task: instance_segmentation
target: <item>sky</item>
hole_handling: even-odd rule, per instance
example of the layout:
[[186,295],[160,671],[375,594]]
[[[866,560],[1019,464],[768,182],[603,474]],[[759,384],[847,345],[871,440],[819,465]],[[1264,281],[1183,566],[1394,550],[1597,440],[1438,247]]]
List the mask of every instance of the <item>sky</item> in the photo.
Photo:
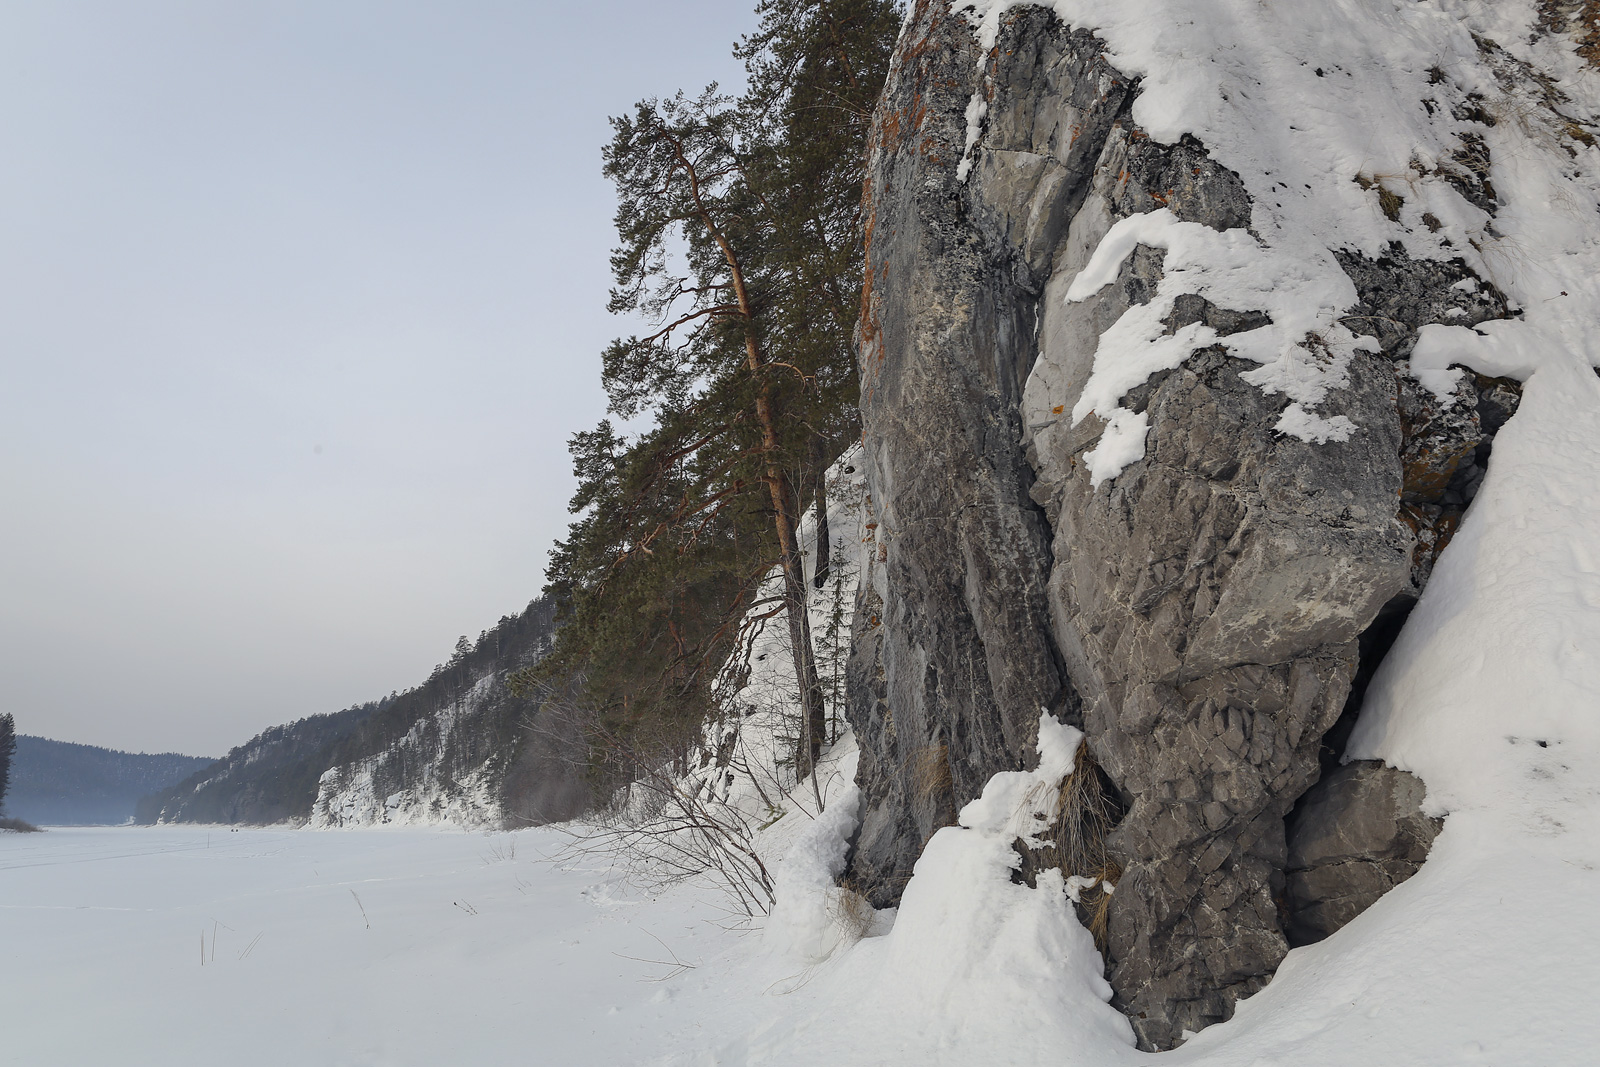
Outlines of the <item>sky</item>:
[[604,415],[598,352],[628,326],[605,313],[614,194],[598,170],[609,118],[643,97],[740,81],[730,45],[754,26],[753,0],[620,0],[616,2],[328,0],[0,0],[0,691],[21,733],[137,751],[219,755],[267,726],[345,707],[420,683],[463,634],[474,636],[539,594],[550,545],[565,532],[572,484],[566,440]]

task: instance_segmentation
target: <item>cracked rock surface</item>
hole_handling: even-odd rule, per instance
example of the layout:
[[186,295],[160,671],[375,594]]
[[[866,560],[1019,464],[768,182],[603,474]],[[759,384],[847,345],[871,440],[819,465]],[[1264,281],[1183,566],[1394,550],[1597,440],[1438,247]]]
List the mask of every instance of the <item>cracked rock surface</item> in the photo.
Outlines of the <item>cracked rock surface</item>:
[[1391,888],[1416,874],[1443,822],[1422,814],[1424,787],[1415,776],[1374,761],[1357,761],[1338,768],[1321,779],[1302,799],[1289,838],[1287,889],[1292,918],[1289,934],[1295,944],[1313,943],[1337,931]]
[[[1504,317],[1505,299],[1454,265],[1341,256],[1359,296],[1348,325],[1379,337],[1381,353],[1358,352],[1320,410],[1357,426],[1347,440],[1311,444],[1274,429],[1290,401],[1241,377],[1255,367],[1216,344],[1153,376],[1120,402],[1150,420],[1144,456],[1096,487],[1083,461],[1106,425],[1093,414],[1074,426],[1069,415],[1091,373],[1100,335],[1128,309],[1151,301],[1162,278],[1163,252],[1139,246],[1113,283],[1069,305],[1065,292],[1117,220],[1159,209],[1216,230],[1249,228],[1252,204],[1239,177],[1211,160],[1198,140],[1156,144],[1130,118],[1138,86],[1107,63],[1095,38],[1032,6],[1009,12],[993,51],[982,56],[967,23],[943,3],[914,4],[875,122],[867,190],[867,275],[860,335],[864,443],[878,560],[861,592],[849,678],[849,715],[860,743],[863,819],[845,877],[879,907],[896,901],[924,844],[997,772],[1030,764],[1039,707],[1082,728],[1121,818],[1101,843],[1119,875],[1104,934],[1107,975],[1143,1049],[1164,1049],[1217,1020],[1268,981],[1291,942],[1324,936],[1413,870],[1431,841],[1418,781],[1389,768],[1342,770],[1297,808],[1322,773],[1319,750],[1347,707],[1361,652],[1382,655],[1368,629],[1392,623],[1418,593],[1482,474],[1490,435],[1516,400],[1502,381],[1462,379],[1457,396],[1438,398],[1398,371],[1422,324]],[[1203,321],[1222,337],[1263,325],[1265,312],[1187,296],[1174,302],[1168,330]]]

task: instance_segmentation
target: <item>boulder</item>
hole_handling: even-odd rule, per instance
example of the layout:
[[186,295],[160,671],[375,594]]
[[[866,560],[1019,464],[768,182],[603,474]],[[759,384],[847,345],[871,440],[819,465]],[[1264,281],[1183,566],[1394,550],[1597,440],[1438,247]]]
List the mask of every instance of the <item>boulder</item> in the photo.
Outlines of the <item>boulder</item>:
[[1388,891],[1417,873],[1444,821],[1423,814],[1424,784],[1415,776],[1375,761],[1357,761],[1338,768],[1324,777],[1300,800],[1289,826],[1286,896],[1290,915],[1289,936],[1292,944],[1310,944],[1334,934]]

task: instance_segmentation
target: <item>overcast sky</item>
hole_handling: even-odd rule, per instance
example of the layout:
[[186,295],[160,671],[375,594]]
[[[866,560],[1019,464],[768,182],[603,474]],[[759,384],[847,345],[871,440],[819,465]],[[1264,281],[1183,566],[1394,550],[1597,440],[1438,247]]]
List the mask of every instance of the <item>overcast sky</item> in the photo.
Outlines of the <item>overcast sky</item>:
[[269,725],[340,708],[422,682],[462,633],[474,636],[539,593],[550,543],[565,532],[571,483],[565,440],[603,415],[598,352],[623,326],[605,315],[613,194],[598,172],[608,118],[641,97],[739,79],[730,44],[754,25],[753,0],[618,0],[610,3],[225,0],[4,0],[0,15],[0,711],[14,712],[20,732],[132,750],[218,755]]

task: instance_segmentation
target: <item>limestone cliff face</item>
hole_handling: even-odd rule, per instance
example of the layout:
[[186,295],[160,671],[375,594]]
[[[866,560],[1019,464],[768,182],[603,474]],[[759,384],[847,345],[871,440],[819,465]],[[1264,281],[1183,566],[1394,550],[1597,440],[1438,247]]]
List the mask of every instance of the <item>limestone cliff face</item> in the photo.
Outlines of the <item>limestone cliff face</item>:
[[[1129,310],[1150,302],[1162,276],[1163,252],[1139,245],[1098,293],[1068,302],[1067,291],[1117,221],[1162,209],[1216,231],[1249,231],[1252,201],[1238,176],[1214,162],[1196,139],[1157,144],[1130,117],[1140,87],[1106,62],[1097,39],[1037,7],[1012,8],[987,53],[947,2],[917,3],[909,16],[877,117],[867,184],[867,288],[859,337],[865,458],[878,553],[872,582],[863,587],[849,681],[865,808],[848,875],[878,905],[895,900],[923,846],[995,772],[1028,764],[1040,707],[1082,728],[1118,820],[1101,843],[1117,883],[1104,934],[1109,979],[1144,1048],[1164,1048],[1231,1013],[1234,1002],[1264,985],[1296,937],[1324,937],[1419,864],[1432,837],[1415,780],[1384,768],[1335,776],[1297,809],[1336,751],[1361,688],[1480,478],[1497,411],[1516,402],[1505,382],[1464,380],[1461,397],[1441,401],[1395,370],[1426,322],[1470,323],[1507,315],[1504,299],[1459,264],[1339,255],[1359,297],[1348,320],[1383,320],[1374,345],[1356,353],[1318,410],[1360,428],[1342,440],[1304,441],[1280,429],[1291,400],[1246,378],[1257,366],[1212,343],[1134,388],[1120,403],[1149,422],[1142,456],[1111,478],[1095,478],[1084,459],[1108,425],[1101,417],[1070,418],[1092,370],[1100,335]],[[1165,321],[1169,335],[1198,322],[1220,339],[1272,322],[1265,308],[1217,306],[1199,295],[1178,297]],[[1286,818],[1304,821],[1292,866]],[[1361,824],[1354,845],[1335,829]]]
[[[869,799],[853,860],[853,877],[877,904],[897,898],[923,845],[998,770],[1022,767],[1032,750],[1041,706],[1069,720],[1080,719],[1080,703],[1047,627],[1050,526],[1028,493],[1032,477],[1022,446],[1020,403],[1034,354],[1037,297],[1052,246],[1093,170],[1095,141],[1103,139],[1126,88],[1099,59],[1091,39],[1042,33],[1030,40],[1033,64],[1052,73],[1061,99],[1084,84],[1082,120],[1098,128],[1069,146],[1077,113],[1040,117],[1040,136],[1057,144],[1062,161],[1051,166],[1039,220],[1015,219],[1015,240],[1006,240],[1007,211],[1025,206],[974,201],[958,177],[979,50],[963,20],[935,4],[920,6],[902,38],[876,122],[867,191],[867,278],[860,343],[865,461],[879,559],[856,618],[855,652],[850,669],[852,720],[863,743],[858,779]],[[1018,241],[1037,250],[1032,267],[1016,249]]]

